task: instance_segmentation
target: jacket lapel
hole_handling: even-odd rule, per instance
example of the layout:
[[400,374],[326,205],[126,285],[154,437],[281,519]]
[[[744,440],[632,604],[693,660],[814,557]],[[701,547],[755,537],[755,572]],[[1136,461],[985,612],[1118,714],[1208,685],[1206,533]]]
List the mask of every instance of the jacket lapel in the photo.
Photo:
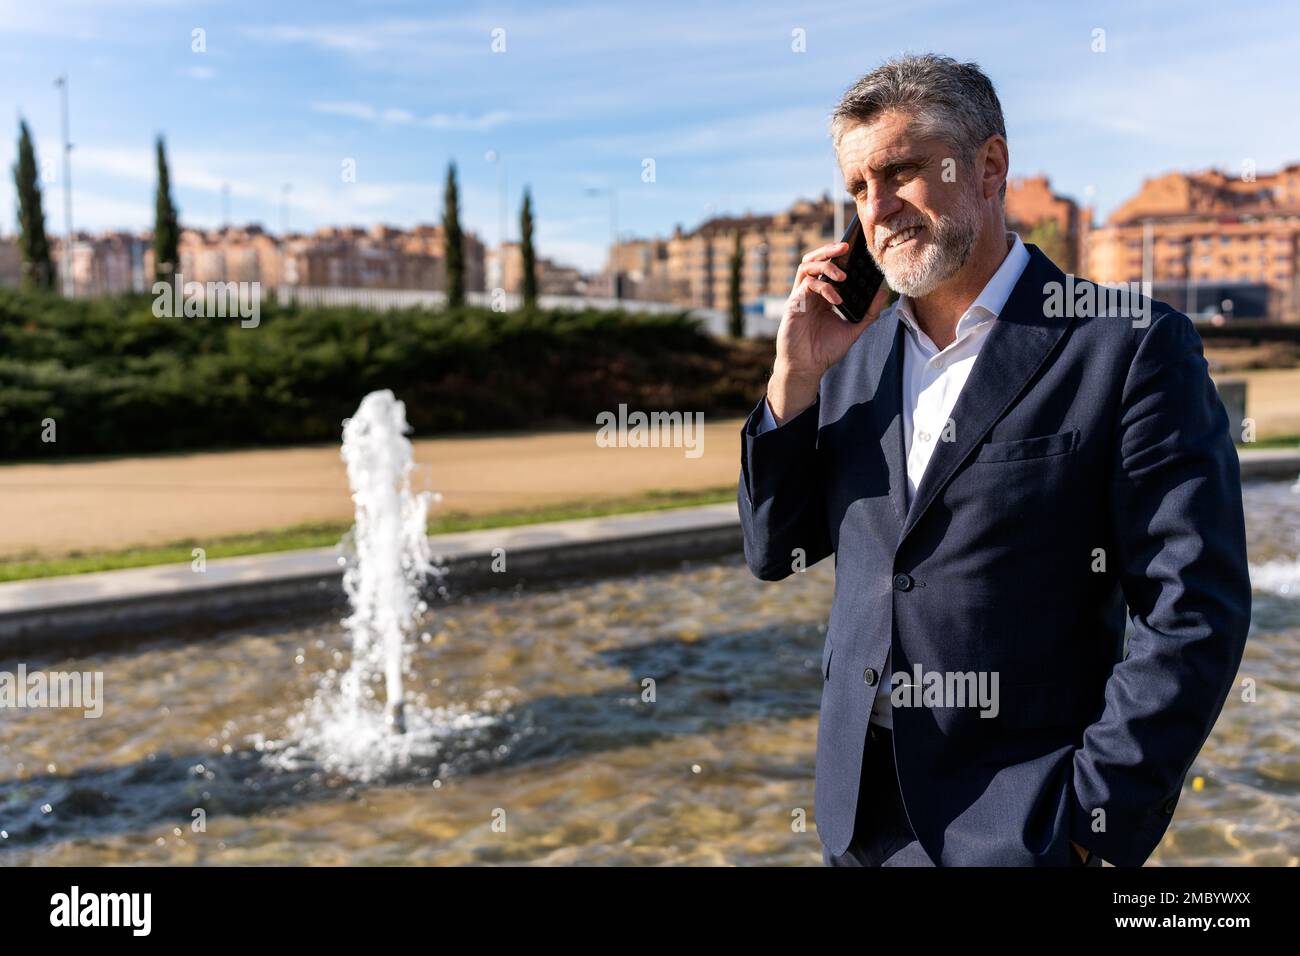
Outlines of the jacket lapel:
[[[1044,316],[1044,283],[1064,281],[1064,275],[1034,244],[1025,244],[1031,258],[998,318],[994,321],[952,411],[955,440],[938,442],[903,522],[899,540],[900,545],[963,462],[1017,398],[1069,326],[1071,318],[1051,318]],[[890,472],[891,490],[898,512],[903,514],[903,484],[906,480],[902,425],[902,324],[896,317],[895,343],[885,373],[897,376],[888,393],[896,397],[897,428],[882,432]]]
[[869,404],[873,420],[871,435],[878,436],[887,468],[889,495],[896,524],[889,531],[898,536],[906,516],[905,488],[907,479],[903,449],[902,389],[903,351],[905,330],[892,305],[876,320],[883,324],[880,341],[889,347],[867,351],[867,370],[863,382],[874,383]]
[[879,534],[898,541],[906,513],[906,489],[907,473],[902,450],[902,350],[905,330],[892,305],[879,316],[880,334],[876,338],[874,328],[871,333],[878,345],[865,352],[865,366],[854,390],[855,403],[871,409],[871,431],[868,440],[880,442],[880,451],[887,469],[890,508],[879,516],[887,515],[893,519],[893,528],[878,528]]

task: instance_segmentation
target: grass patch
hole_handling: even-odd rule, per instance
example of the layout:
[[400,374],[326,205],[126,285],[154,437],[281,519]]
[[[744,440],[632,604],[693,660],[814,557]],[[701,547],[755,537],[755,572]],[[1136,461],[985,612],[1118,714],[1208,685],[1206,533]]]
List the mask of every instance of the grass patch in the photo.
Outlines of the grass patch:
[[1292,448],[1300,450],[1300,434],[1290,434],[1265,438],[1237,446],[1241,449],[1259,449]]
[[[88,553],[74,552],[57,558],[26,555],[0,560],[0,582],[34,579],[166,564],[189,563],[195,547],[204,547],[206,559],[212,559],[335,546],[352,524],[323,522],[276,530],[228,536],[207,540],[187,539],[164,545]],[[696,491],[650,491],[640,495],[589,503],[573,502],[475,515],[453,512],[435,516],[429,525],[429,534],[451,533],[636,512],[662,510],[734,501],[736,488],[731,485]]]

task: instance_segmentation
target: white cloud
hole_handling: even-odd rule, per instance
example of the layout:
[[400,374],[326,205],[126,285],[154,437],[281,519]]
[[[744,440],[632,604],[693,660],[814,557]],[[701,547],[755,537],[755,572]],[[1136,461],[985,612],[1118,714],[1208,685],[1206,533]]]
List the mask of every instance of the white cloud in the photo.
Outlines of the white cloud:
[[310,103],[311,110],[319,114],[340,116],[385,125],[410,125],[442,130],[482,131],[497,127],[510,120],[511,114],[506,111],[496,110],[477,115],[437,113],[420,117],[406,109],[391,107],[380,109],[367,104],[354,101],[327,101]]
[[311,111],[328,115],[335,115],[370,121],[377,119],[378,115],[374,108],[365,104],[354,102],[340,102],[319,102],[311,104]]
[[[393,62],[394,54],[400,50],[406,56],[423,56],[426,63],[431,56],[443,59],[467,52],[465,43],[445,39],[454,29],[468,31],[471,20],[463,20],[403,18],[328,24],[307,27],[295,25],[261,26],[244,29],[244,34],[255,41],[280,45],[300,45],[367,60],[377,66]],[[486,48],[489,36],[484,31],[482,45]]]

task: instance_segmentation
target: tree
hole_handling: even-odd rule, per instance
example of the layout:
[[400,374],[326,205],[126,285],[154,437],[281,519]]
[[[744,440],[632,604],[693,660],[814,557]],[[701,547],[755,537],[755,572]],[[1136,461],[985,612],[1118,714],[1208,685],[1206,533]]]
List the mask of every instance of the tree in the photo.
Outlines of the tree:
[[459,221],[458,194],[455,163],[451,162],[448,168],[444,200],[443,226],[444,238],[444,257],[446,272],[447,303],[449,308],[459,307],[465,303],[465,265],[462,233]]
[[737,230],[735,234],[734,248],[730,260],[729,317],[729,330],[731,337],[740,338],[744,336],[744,316],[742,306],[742,277],[743,255],[741,231]]
[[1022,235],[1022,241],[1036,245],[1050,259],[1065,272],[1073,272],[1075,267],[1074,256],[1065,238],[1062,234],[1055,220],[1045,218]]
[[538,292],[535,252],[533,244],[533,216],[529,190],[526,186],[521,214],[521,240],[522,294],[524,308],[531,308],[535,306]]
[[157,176],[156,206],[153,245],[156,281],[170,281],[175,274],[179,264],[179,236],[178,211],[173,202],[170,190],[170,180],[163,140],[160,135],[156,140]]
[[28,127],[21,118],[17,163],[12,167],[19,209],[18,213],[19,229],[18,244],[22,262],[22,283],[29,288],[51,289],[54,283],[54,272],[45,226],[41,191],[34,148]]

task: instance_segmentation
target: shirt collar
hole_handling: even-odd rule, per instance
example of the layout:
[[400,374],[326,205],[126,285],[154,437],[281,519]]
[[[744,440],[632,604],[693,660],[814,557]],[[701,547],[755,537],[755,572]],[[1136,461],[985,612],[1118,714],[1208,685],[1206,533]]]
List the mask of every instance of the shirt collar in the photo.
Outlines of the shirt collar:
[[[974,326],[998,317],[1030,259],[1029,254],[1019,234],[1008,231],[1005,236],[1012,244],[1006,257],[981,292],[959,320],[955,338],[959,339]],[[914,332],[920,332],[913,313],[911,301],[907,295],[900,295],[895,304],[896,315]]]

